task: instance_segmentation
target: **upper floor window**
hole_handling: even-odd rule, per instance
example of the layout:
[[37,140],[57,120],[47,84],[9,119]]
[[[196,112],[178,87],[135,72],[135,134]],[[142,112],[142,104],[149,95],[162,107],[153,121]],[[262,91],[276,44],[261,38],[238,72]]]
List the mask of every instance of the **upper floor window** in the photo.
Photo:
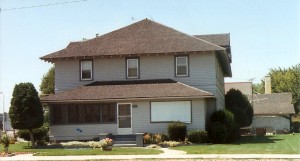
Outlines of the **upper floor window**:
[[137,58],[128,58],[127,60],[126,58],[127,74],[127,78],[139,78],[139,59]]
[[93,79],[92,70],[92,65],[93,67],[92,62],[91,60],[83,60],[85,61],[81,61],[81,80],[91,80]]
[[175,59],[176,66],[175,68],[176,72],[176,76],[188,76],[188,67],[189,69],[188,61],[189,63],[188,59],[188,56],[176,56]]

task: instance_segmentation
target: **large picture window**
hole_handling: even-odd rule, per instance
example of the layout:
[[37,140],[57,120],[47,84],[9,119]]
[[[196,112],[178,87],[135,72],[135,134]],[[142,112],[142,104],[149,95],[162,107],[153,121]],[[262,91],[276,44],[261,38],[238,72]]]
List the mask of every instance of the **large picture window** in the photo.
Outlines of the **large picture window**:
[[53,125],[66,124],[70,124],[91,123],[115,123],[116,121],[116,103],[108,103],[104,104],[82,104],[56,105],[52,105],[50,110],[51,116],[51,124]]
[[127,78],[139,78],[139,59],[137,58],[127,58],[126,61],[127,74]]
[[188,62],[189,64],[188,57],[189,56],[176,56],[175,59],[176,68],[175,66],[176,74],[176,76],[188,76],[189,74],[189,67]]
[[191,101],[177,101],[173,102],[151,102],[151,122],[163,122],[178,121],[186,123],[191,123],[192,118],[191,117]]
[[85,61],[81,61],[81,69],[80,67],[81,71],[81,80],[92,80],[93,78],[92,66],[93,68],[92,61],[90,60],[83,60]]

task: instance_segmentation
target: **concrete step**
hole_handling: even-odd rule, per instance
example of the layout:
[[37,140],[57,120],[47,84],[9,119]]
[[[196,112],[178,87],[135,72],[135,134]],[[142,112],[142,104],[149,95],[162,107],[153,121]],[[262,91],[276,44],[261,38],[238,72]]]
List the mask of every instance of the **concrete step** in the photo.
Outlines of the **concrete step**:
[[137,147],[137,145],[135,144],[114,144],[113,147]]
[[117,144],[136,144],[136,141],[115,141],[112,143]]

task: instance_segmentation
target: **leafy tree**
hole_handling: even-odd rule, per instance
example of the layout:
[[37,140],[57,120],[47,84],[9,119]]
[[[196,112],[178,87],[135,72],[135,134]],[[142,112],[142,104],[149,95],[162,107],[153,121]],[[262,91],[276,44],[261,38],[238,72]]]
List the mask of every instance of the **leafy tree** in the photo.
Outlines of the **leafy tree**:
[[272,92],[275,93],[283,93],[287,92],[292,93],[294,107],[296,113],[299,113],[300,109],[300,64],[296,65],[289,68],[286,68],[270,69],[269,76],[271,76],[271,84]]
[[21,83],[14,86],[13,96],[11,100],[11,106],[9,112],[9,116],[11,120],[11,124],[14,129],[28,129],[30,136],[32,146],[35,147],[35,142],[34,138],[33,129],[41,127],[43,124],[44,119],[42,105],[38,96],[38,93],[32,83]]
[[43,76],[42,81],[40,85],[40,90],[42,93],[43,94],[49,95],[50,94],[54,94],[55,84],[55,68],[53,67],[51,67],[47,73]]
[[235,122],[239,124],[240,127],[242,127],[251,125],[252,121],[253,113],[253,108],[247,97],[240,92],[242,91],[235,89],[230,89],[225,96],[225,108],[230,111],[234,114]]
[[264,82],[265,81],[261,80],[261,83],[254,83],[253,86],[253,90],[254,94],[264,94],[265,92]]

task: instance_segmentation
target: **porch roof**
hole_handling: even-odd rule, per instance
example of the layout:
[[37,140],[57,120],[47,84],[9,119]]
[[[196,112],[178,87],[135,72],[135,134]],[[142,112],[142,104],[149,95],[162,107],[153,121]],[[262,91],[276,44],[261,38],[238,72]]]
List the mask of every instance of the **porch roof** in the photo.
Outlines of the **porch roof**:
[[214,95],[206,91],[198,89],[176,81],[168,79],[161,79],[159,80],[150,80],[128,81],[117,81],[99,82],[95,82],[87,85],[72,89],[61,92],[56,94],[44,97],[40,100],[44,103],[52,103],[75,102],[81,102],[110,101],[126,100],[157,99],[164,99],[195,98],[214,97]]

